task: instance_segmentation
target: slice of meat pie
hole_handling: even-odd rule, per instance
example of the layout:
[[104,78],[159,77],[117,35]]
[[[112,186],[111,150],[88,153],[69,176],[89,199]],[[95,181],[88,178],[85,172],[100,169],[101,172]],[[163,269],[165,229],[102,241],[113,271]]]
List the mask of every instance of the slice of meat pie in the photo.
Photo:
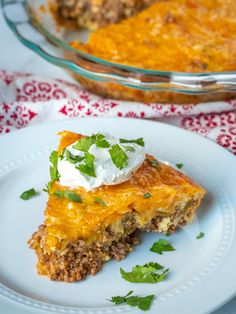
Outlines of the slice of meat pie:
[[51,165],[50,170],[51,180],[47,186],[49,197],[45,212],[45,219],[43,223],[28,242],[31,248],[35,250],[38,257],[37,267],[39,275],[47,275],[50,279],[71,282],[81,280],[90,274],[94,275],[101,269],[103,262],[113,258],[120,260],[133,250],[133,246],[138,243],[137,233],[138,229],[157,232],[170,233],[193,219],[196,210],[205,194],[205,190],[185,175],[144,152],[144,142],[142,138],[132,140],[116,139],[106,134],[99,133],[88,137],[66,131],[61,134],[61,139],[58,151],[54,151],[50,156]]

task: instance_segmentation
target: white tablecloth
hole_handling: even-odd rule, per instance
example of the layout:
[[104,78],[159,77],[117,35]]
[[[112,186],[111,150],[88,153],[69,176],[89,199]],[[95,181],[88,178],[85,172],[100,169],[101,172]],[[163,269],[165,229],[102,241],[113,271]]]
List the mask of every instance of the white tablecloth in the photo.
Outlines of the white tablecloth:
[[[73,81],[70,77],[64,70],[50,64],[38,56],[33,52],[22,45],[15,37],[13,33],[9,30],[4,21],[1,12],[0,13],[0,69],[4,69],[10,71],[16,71],[27,72],[42,76],[54,78],[59,78],[71,81]],[[236,297],[230,301],[212,314],[236,314]],[[30,314],[30,309],[25,307],[18,308],[16,304],[12,301],[12,308],[10,312],[5,314],[17,313],[20,314]],[[8,300],[4,300],[0,295],[0,299],[3,305]],[[180,312],[175,314],[181,314]],[[211,292],[209,290],[209,295]]]

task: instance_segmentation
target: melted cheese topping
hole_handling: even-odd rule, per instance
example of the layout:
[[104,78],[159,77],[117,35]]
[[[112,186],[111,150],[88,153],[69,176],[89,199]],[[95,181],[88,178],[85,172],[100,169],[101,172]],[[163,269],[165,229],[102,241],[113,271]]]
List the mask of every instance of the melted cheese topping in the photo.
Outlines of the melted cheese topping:
[[236,25],[236,0],[166,0],[164,1],[156,1],[153,5],[136,15],[121,22],[101,28],[91,34],[87,43],[83,45],[77,41],[73,41],[70,46],[95,56],[112,62],[146,69],[168,71],[197,72],[222,71],[231,71],[236,69],[236,45],[235,41]]

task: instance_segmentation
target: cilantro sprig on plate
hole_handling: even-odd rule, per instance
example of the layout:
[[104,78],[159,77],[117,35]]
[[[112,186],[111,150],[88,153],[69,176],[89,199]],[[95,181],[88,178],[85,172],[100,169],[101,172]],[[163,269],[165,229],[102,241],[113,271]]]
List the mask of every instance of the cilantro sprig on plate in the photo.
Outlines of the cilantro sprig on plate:
[[196,239],[200,239],[204,237],[206,235],[202,232],[200,232],[196,237]]
[[165,239],[159,239],[158,241],[154,243],[150,249],[150,251],[157,253],[162,255],[164,251],[175,251],[174,247]]
[[29,189],[23,192],[20,196],[21,199],[24,200],[28,200],[34,196],[38,194],[35,190],[36,189],[32,188],[30,189]]
[[151,262],[149,263],[142,265],[144,266],[138,265],[137,265],[133,267],[131,272],[127,272],[120,268],[120,272],[123,279],[130,282],[139,283],[157,283],[164,280],[166,276],[169,271],[169,269],[164,269],[164,267],[157,263]]
[[131,306],[136,306],[141,310],[146,311],[150,309],[152,302],[155,297],[155,295],[150,295],[143,297],[136,296],[132,295],[131,297],[131,294],[133,294],[133,291],[129,291],[125,296],[113,296],[109,301],[114,303],[117,305],[124,303],[125,303]]

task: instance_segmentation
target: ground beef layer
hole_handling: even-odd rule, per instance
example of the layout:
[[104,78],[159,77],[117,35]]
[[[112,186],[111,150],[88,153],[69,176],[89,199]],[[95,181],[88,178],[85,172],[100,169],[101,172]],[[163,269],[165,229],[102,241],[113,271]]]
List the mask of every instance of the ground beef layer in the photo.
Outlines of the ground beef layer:
[[31,248],[35,250],[38,258],[38,262],[37,266],[39,274],[48,276],[52,280],[70,282],[79,281],[85,279],[87,275],[95,275],[102,267],[104,262],[114,258],[119,261],[123,259],[127,254],[133,250],[133,247],[139,243],[138,234],[139,229],[146,231],[172,233],[180,226],[183,226],[193,218],[194,212],[186,207],[184,211],[177,208],[174,214],[168,217],[155,216],[146,226],[141,228],[135,218],[135,212],[125,216],[122,222],[125,230],[123,234],[116,234],[111,228],[107,228],[106,232],[100,240],[88,245],[82,240],[69,244],[62,250],[49,253],[45,253],[44,246],[44,242],[46,234],[46,225],[44,224],[39,227],[38,231],[34,233],[28,242]]
[[87,246],[83,240],[79,240],[77,243],[69,244],[63,251],[55,251],[51,254],[45,254],[43,248],[40,247],[40,244],[45,235],[46,225],[40,225],[38,232],[34,233],[30,241],[32,246],[36,246],[36,253],[38,257],[38,262],[37,266],[39,275],[47,275],[52,280],[71,282],[83,280],[88,275],[94,275],[101,269],[104,262],[114,258],[117,260],[123,259],[127,254],[133,250],[134,245],[138,244],[139,242],[135,232],[129,235],[125,235],[117,241],[108,241],[102,245],[99,241],[91,245]]
[[136,14],[154,2],[156,0],[88,0],[51,0],[50,3],[53,11],[61,23],[69,23],[74,26],[81,27],[85,27],[93,30],[105,25],[117,23],[121,20]]

